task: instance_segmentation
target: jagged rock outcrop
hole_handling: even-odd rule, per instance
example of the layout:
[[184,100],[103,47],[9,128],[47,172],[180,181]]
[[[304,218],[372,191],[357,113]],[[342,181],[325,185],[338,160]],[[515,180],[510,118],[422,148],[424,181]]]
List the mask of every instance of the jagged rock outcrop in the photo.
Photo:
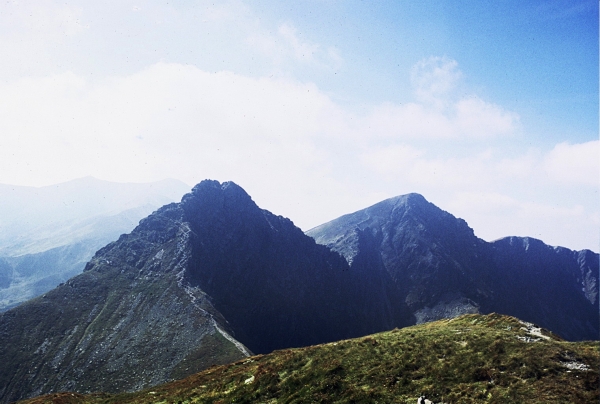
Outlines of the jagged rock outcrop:
[[[279,348],[303,346],[348,338],[465,313],[496,311],[517,316],[545,327],[569,339],[598,339],[598,254],[549,247],[534,239],[509,238],[490,243],[477,238],[467,224],[414,194],[389,199],[364,210],[340,218],[309,231],[309,238],[289,220],[259,208],[239,185],[204,180],[179,202],[167,205],[146,218],[129,234],[99,250],[86,266],[84,273],[39,297],[0,315],[0,403],[64,389],[77,392],[135,390],[194,373],[211,365],[233,361],[253,352],[266,353]],[[0,262],[0,280],[7,267]]]
[[234,184],[203,181],[178,203],[165,206],[141,221],[135,230],[98,251],[80,275],[44,295],[0,315],[0,401],[4,402],[48,392],[66,390],[81,392],[135,390],[196,372],[213,364],[228,362],[244,357],[249,351],[266,352],[280,347],[299,346],[364,334],[366,329],[364,319],[354,313],[355,304],[351,303],[352,287],[348,284],[347,263],[338,254],[316,243],[288,220],[260,209],[240,187]]
[[0,396],[4,402],[52,391],[115,391],[134,390],[186,375],[212,364],[223,363],[243,357],[245,353],[226,338],[226,322],[201,291],[186,284],[182,278],[191,257],[190,230],[177,205],[168,205],[143,221],[134,231],[99,251],[88,265],[85,272],[42,296],[0,315]]
[[399,301],[393,301],[392,306],[406,306],[405,312],[411,318],[404,318],[403,323],[413,324],[444,317],[448,312],[457,315],[480,310],[480,303],[491,290],[491,279],[484,269],[484,264],[478,258],[485,242],[475,236],[464,220],[458,219],[436,207],[417,194],[410,194],[389,199],[365,209],[339,218],[306,232],[319,243],[326,245],[344,256],[351,265],[351,270],[358,265],[365,273],[377,272],[390,279],[390,286]]
[[512,237],[488,243],[476,237],[465,221],[457,218],[426,201],[420,194],[410,194],[389,199],[360,211],[346,215],[308,231],[308,235],[343,255],[351,266],[350,272],[378,273],[388,283],[387,296],[394,296],[389,305],[394,308],[404,308],[409,317],[395,317],[399,324],[423,322],[468,313],[484,313],[497,312],[515,316],[541,325],[570,340],[599,339],[598,278],[598,255],[588,250],[579,251],[550,247],[536,239]]
[[236,337],[256,353],[264,353],[284,347],[308,345],[367,333],[362,317],[357,316],[355,308],[359,303],[354,300],[353,286],[347,272],[348,266],[341,257],[308,237],[288,219],[260,209],[240,187],[232,183],[219,184],[215,182],[204,181],[195,188],[193,193],[184,197],[181,206],[190,224],[190,231],[194,234],[191,267],[185,274],[186,280],[206,292],[235,331]]

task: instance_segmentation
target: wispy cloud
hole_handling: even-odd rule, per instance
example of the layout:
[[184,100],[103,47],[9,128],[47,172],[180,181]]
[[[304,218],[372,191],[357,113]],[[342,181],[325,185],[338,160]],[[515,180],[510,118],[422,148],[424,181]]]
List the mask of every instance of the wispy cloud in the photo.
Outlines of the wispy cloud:
[[422,60],[415,64],[411,71],[411,80],[417,99],[425,104],[440,108],[445,107],[452,97],[463,75],[458,68],[458,62],[446,57],[431,57]]
[[[579,144],[559,144],[551,150],[534,149],[513,154],[502,148],[501,143],[490,144],[489,138],[519,137],[517,115],[474,95],[453,98],[447,95],[460,88],[456,64],[445,61],[452,74],[432,74],[447,84],[425,86],[436,97],[445,97],[451,101],[441,110],[415,93],[415,100],[406,104],[387,103],[371,107],[365,115],[338,104],[314,84],[286,78],[254,78],[230,72],[208,72],[190,65],[160,62],[135,73],[92,80],[70,72],[44,77],[31,77],[0,83],[0,131],[4,145],[0,151],[0,182],[36,185],[53,183],[87,175],[117,181],[148,181],[171,176],[192,184],[206,178],[239,181],[263,207],[290,217],[305,229],[387,197],[406,192],[418,192],[469,221],[476,228],[487,220],[485,237],[512,234],[506,224],[508,215],[522,216],[531,211],[544,213],[521,219],[522,223],[536,223],[545,233],[531,235],[550,240],[557,232],[542,224],[553,214],[572,221],[571,227],[590,229],[597,211],[579,207],[571,199],[559,200],[565,186],[577,181],[597,190],[598,141]],[[556,207],[530,197],[524,198],[534,182],[536,191],[556,196]],[[495,216],[485,206],[491,201],[502,208]],[[448,146],[465,148],[463,153],[447,153]],[[460,195],[478,195],[467,203]]]
[[291,23],[283,23],[278,26],[276,33],[264,31],[250,35],[246,40],[248,44],[254,47],[268,57],[272,59],[275,64],[279,66],[293,61],[305,65],[323,69],[338,70],[343,64],[343,60],[338,49],[332,46],[326,47],[320,44],[304,38]]
[[437,57],[432,57],[418,62],[412,69],[411,80],[414,87],[415,101],[402,104],[387,103],[373,107],[372,111],[365,119],[361,132],[373,136],[402,140],[424,138],[487,138],[496,136],[513,135],[519,130],[520,122],[518,114],[493,103],[485,101],[475,94],[463,95],[465,92],[460,85],[463,74],[458,68],[458,63],[452,59]]

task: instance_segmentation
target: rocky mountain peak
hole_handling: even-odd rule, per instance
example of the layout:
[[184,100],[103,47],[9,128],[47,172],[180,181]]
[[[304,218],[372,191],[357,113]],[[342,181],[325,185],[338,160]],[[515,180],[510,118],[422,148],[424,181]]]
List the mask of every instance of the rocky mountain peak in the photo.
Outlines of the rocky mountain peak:
[[467,224],[415,194],[403,195],[341,217],[307,232],[309,237],[287,219],[259,208],[245,191],[234,183],[206,180],[197,185],[177,203],[168,204],[141,221],[134,230],[99,250],[86,267],[86,271],[43,296],[0,315],[0,402],[56,390],[95,391],[123,391],[139,389],[177,377],[181,377],[215,364],[244,357],[249,351],[264,353],[283,348],[312,345],[462,314],[498,312],[513,315],[544,326],[569,339],[598,338],[598,254],[549,247],[534,239],[510,238],[489,244],[477,238]]
[[216,195],[221,194],[226,197],[232,198],[238,198],[238,200],[246,200],[247,202],[251,201],[251,197],[247,194],[245,190],[235,183],[230,181],[221,183],[215,180],[204,180],[194,186],[191,193],[185,195],[181,201],[185,203],[187,199],[191,197],[208,198],[213,197]]
[[[542,241],[528,237],[509,237],[489,243],[477,238],[466,222],[437,207],[418,194],[410,194],[388,199],[362,210],[341,217],[306,232],[318,242],[340,253],[350,265],[352,271],[368,274],[377,274],[390,285],[385,295],[401,299],[413,321],[420,322],[466,313],[495,311],[538,322],[570,339],[596,338],[598,327],[598,255],[591,252],[575,252],[565,248],[547,246]],[[572,313],[559,318],[555,313]]]
[[220,222],[223,223],[230,223],[235,220],[235,216],[243,215],[260,216],[262,211],[242,188],[233,182],[226,182],[222,183],[212,180],[204,180],[193,188],[191,192],[183,196],[180,206],[185,213],[187,220],[202,226],[212,223]]
[[351,265],[358,251],[357,246],[360,231],[367,231],[379,238],[381,243],[386,238],[385,245],[401,245],[407,247],[420,245],[424,248],[437,250],[441,249],[451,249],[464,244],[471,246],[478,243],[473,231],[464,220],[458,219],[429,202],[420,194],[413,193],[390,198],[362,210],[344,216],[309,230],[307,234],[314,238],[319,243],[328,246],[343,255]]

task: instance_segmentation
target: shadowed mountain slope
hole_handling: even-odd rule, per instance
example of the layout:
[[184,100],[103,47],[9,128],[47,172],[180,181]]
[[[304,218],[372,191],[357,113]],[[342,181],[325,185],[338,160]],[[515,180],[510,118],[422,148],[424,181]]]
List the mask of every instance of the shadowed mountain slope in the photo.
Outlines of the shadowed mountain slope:
[[346,284],[348,265],[338,254],[316,243],[288,220],[260,209],[240,187],[234,184],[203,181],[178,204],[167,205],[143,220],[134,231],[98,251],[81,274],[42,296],[0,315],[0,397],[3,402],[52,391],[71,390],[80,392],[134,390],[190,374],[213,364],[228,362],[247,355],[247,350],[231,334],[257,353],[284,347],[305,345],[363,334],[369,321],[356,315],[351,304],[352,288]]
[[316,243],[289,220],[258,208],[248,195],[239,186],[228,182],[221,186],[215,182],[204,181],[196,187],[193,194],[183,197],[182,207],[189,221],[192,233],[196,235],[193,244],[193,259],[185,277],[191,284],[197,286],[211,296],[214,305],[227,319],[236,333],[236,337],[255,352],[262,353],[285,347],[307,345],[366,333],[367,318],[355,315],[357,303],[353,303],[353,286],[347,274],[348,266],[339,255]]
[[[136,390],[191,374],[207,367],[245,357],[251,351],[259,353],[338,340],[465,313],[498,311],[510,314],[516,311],[526,320],[546,326],[570,339],[598,338],[598,255],[587,251],[578,252],[550,247],[532,239],[511,238],[491,243],[478,239],[468,225],[415,194],[389,199],[364,210],[340,218],[308,232],[318,243],[284,218],[261,210],[238,185],[204,180],[178,203],[167,205],[141,221],[135,230],[96,252],[83,273],[50,292],[0,315],[0,403],[58,390],[119,392]],[[0,260],[0,271],[7,267]]]
[[480,313],[500,312],[540,324],[570,340],[599,339],[598,274],[598,255],[588,250],[578,252],[549,246],[536,239],[512,237],[490,243],[477,238],[464,220],[458,219],[428,202],[419,194],[409,194],[386,200],[363,210],[346,215],[308,231],[316,241],[342,254],[350,264],[351,270],[382,274],[392,280],[388,294],[401,298],[391,306],[407,306],[410,318],[404,318],[402,322],[418,323],[465,313]]

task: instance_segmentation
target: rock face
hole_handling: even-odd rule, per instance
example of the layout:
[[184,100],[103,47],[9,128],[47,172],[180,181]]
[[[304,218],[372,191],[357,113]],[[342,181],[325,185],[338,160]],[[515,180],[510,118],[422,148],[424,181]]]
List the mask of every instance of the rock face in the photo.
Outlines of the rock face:
[[241,358],[246,354],[226,338],[226,322],[201,291],[185,284],[182,278],[187,268],[191,250],[189,226],[182,219],[182,211],[176,205],[165,207],[143,221],[134,231],[99,251],[88,265],[85,272],[44,295],[0,315],[0,396],[4,402],[51,391],[71,390],[78,391],[120,391],[137,389],[186,375],[200,368]]
[[327,246],[343,255],[351,267],[350,272],[378,273],[385,284],[389,283],[386,296],[395,296],[390,304],[394,308],[406,308],[407,317],[396,319],[400,324],[413,324],[468,313],[484,313],[497,312],[514,316],[542,325],[569,340],[599,339],[598,274],[599,263],[598,255],[588,250],[576,252],[563,248],[550,247],[536,239],[511,237],[489,243],[477,238],[464,220],[458,219],[428,202],[419,194],[410,194],[389,199],[363,210],[341,217],[306,232],[319,243]]
[[232,183],[220,184],[206,181],[198,185],[192,194],[184,197],[181,205],[193,233],[191,266],[185,275],[187,281],[207,293],[216,307],[230,323],[238,338],[254,352],[263,353],[284,347],[309,345],[324,341],[330,341],[365,332],[366,328],[355,313],[353,286],[348,275],[348,266],[341,257],[307,236],[289,220],[258,208],[248,195],[238,186]]
[[[178,203],[167,205],[146,218],[130,233],[100,249],[87,264],[84,272],[44,295],[0,315],[0,403],[64,389],[81,393],[96,391],[114,392],[135,390],[189,375],[212,365],[234,361],[249,354],[339,340],[465,313],[498,311],[523,317],[571,339],[598,338],[598,255],[588,251],[576,252],[547,246],[534,239],[510,238],[491,243],[478,239],[465,222],[441,210],[415,194],[393,198],[356,213],[347,215],[309,231],[307,236],[289,220],[259,208],[239,185],[204,180]],[[4,282],[11,267],[0,259],[0,282]]]
[[508,237],[491,243],[489,255],[493,260],[496,282],[496,297],[493,301],[493,310],[513,315],[527,321],[534,322],[557,333],[564,338],[569,340],[600,339],[599,324],[598,281],[600,264],[598,255],[588,250],[574,251],[565,248],[548,246],[541,241],[533,238]]
[[235,184],[203,181],[178,204],[167,205],[143,220],[133,232],[99,250],[80,275],[44,295],[0,315],[0,398],[4,402],[53,391],[69,390],[78,392],[135,390],[196,372],[213,364],[229,362],[246,356],[248,351],[265,352],[282,347],[307,345],[366,333],[367,323],[354,312],[358,302],[349,304],[353,292],[348,280],[348,266],[343,258],[305,235],[288,220],[258,208],[247,194]]

